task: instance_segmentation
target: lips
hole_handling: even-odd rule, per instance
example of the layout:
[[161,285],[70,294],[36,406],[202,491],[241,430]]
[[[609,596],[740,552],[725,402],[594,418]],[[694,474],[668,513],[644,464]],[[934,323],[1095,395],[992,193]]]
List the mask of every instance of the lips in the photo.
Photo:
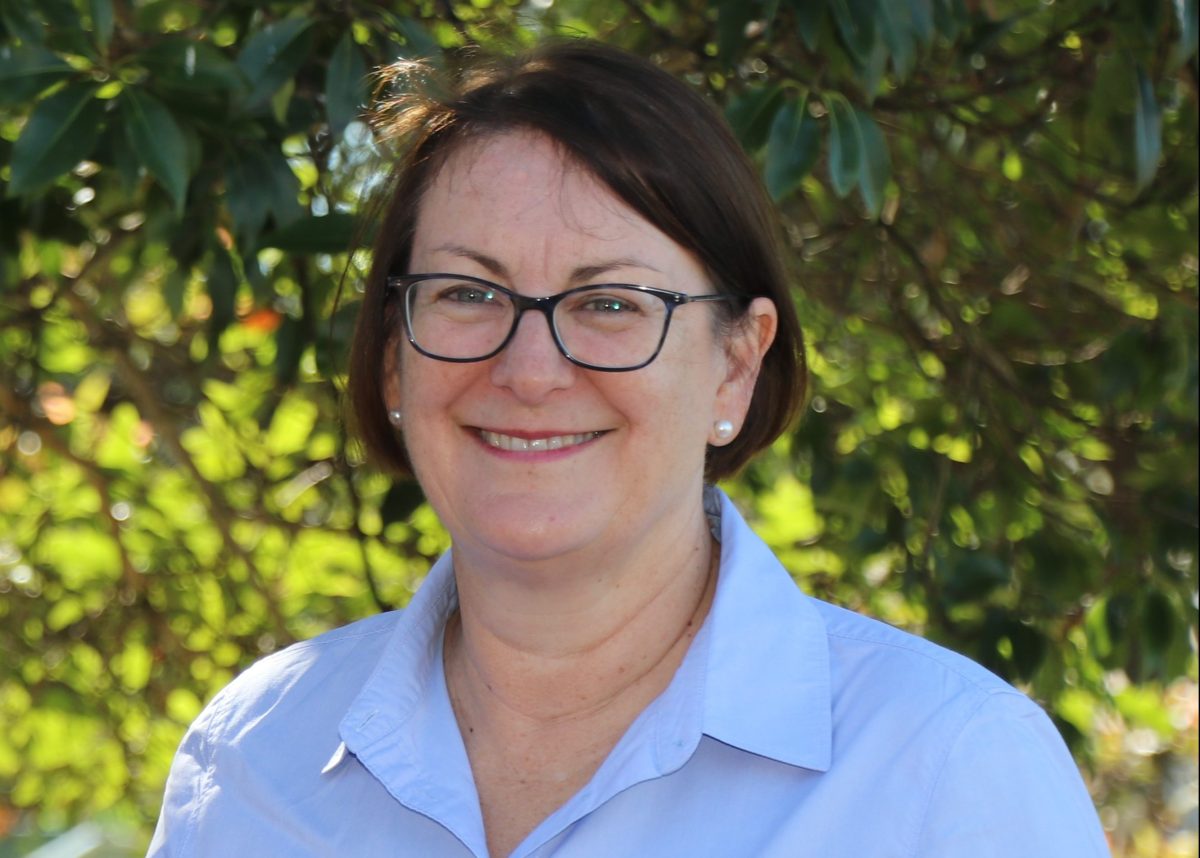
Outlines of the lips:
[[598,438],[602,433],[598,431],[583,433],[551,435],[540,437],[521,437],[480,429],[480,436],[486,445],[496,448],[513,452],[535,452],[559,450],[579,445]]

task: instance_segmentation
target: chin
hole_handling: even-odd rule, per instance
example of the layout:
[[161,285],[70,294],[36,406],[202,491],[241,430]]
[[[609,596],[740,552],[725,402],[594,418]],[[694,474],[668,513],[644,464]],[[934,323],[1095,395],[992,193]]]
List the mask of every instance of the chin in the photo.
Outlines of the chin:
[[524,562],[532,562],[553,559],[585,548],[601,539],[604,529],[612,520],[610,515],[596,511],[588,512],[575,505],[543,503],[526,497],[522,498],[505,498],[489,504],[483,516],[475,517],[474,522],[461,537],[452,533],[456,543],[471,543],[498,555]]

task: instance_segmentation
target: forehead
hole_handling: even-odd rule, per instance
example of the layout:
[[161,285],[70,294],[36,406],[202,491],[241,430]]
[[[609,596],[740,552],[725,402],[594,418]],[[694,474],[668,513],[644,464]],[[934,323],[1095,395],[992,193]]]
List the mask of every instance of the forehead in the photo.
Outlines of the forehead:
[[501,236],[512,228],[552,230],[570,229],[602,238],[642,229],[658,231],[618,198],[607,186],[552,139],[532,131],[511,131],[463,141],[446,158],[419,201],[417,235],[436,225],[439,232],[448,229],[472,230],[486,224],[488,233]]

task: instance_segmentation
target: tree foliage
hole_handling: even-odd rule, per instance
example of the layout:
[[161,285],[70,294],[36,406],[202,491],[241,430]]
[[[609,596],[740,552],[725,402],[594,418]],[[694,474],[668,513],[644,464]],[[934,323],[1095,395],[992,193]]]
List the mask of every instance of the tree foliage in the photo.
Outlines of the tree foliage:
[[404,601],[447,539],[412,483],[394,483],[365,466],[341,419],[339,391],[368,223],[356,220],[387,166],[359,115],[372,96],[370,69],[417,56],[453,69],[474,47],[510,51],[547,34],[589,34],[651,57],[707,94],[727,115],[780,205],[815,389],[805,420],[728,487],[806,590],[929,635],[981,661],[1045,701],[1088,771],[1118,851],[1162,839],[1180,813],[1165,785],[1195,748],[1197,540],[1197,13],[1195,0],[578,0],[362,3],[147,0],[2,0],[0,7],[0,692],[0,816],[53,827],[107,808],[145,823],[153,818],[172,750],[201,703],[261,653]]

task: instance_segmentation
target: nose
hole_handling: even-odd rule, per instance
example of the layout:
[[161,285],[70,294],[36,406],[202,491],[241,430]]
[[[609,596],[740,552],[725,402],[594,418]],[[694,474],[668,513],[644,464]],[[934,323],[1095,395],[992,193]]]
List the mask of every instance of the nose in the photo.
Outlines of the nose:
[[493,385],[510,390],[521,402],[532,403],[540,401],[553,392],[567,387],[574,382],[577,369],[560,351],[554,340],[548,316],[542,312],[532,311],[523,314],[511,339],[503,350],[492,361],[491,378]]

